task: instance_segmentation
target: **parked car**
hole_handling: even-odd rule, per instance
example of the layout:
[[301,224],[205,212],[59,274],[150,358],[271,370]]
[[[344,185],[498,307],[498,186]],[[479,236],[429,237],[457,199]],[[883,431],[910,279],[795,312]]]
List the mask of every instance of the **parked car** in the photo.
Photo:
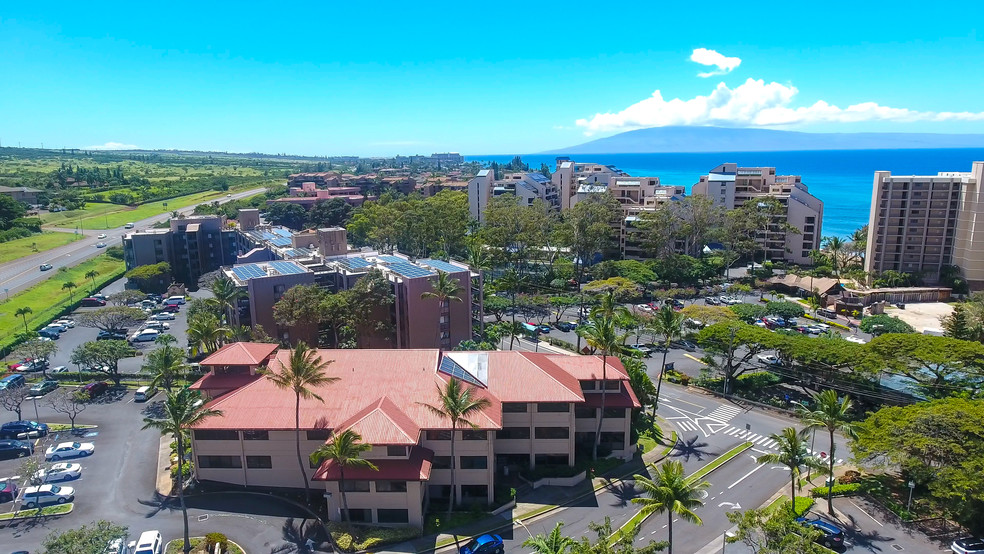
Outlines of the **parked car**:
[[10,478],[6,478],[1,480],[0,481],[0,503],[11,502],[17,497],[18,491],[18,486],[14,479]]
[[673,309],[678,310],[682,310],[685,306],[683,302],[677,299],[673,299],[669,301]]
[[96,340],[126,340],[127,336],[127,330],[113,331],[104,330],[100,330],[97,335]]
[[157,337],[161,334],[158,330],[154,329],[143,329],[133,334],[129,339],[130,342],[151,342],[155,341]]
[[540,324],[535,326],[537,327],[537,328],[540,333],[548,334],[552,328],[548,325],[544,324]]
[[806,518],[800,516],[796,521],[800,523],[814,528],[818,530],[822,533],[821,537],[817,539],[817,542],[828,548],[834,548],[843,545],[844,533],[840,528],[832,524],[820,519],[807,520]]
[[498,534],[485,534],[474,539],[460,549],[460,554],[503,554],[504,550],[503,540]]
[[641,311],[644,312],[648,313],[653,311],[653,308],[648,304],[640,304],[635,306],[636,309]]
[[0,459],[4,459],[19,458],[31,455],[34,452],[30,442],[18,440],[0,440]]
[[49,372],[54,373],[61,373],[69,371],[67,366],[57,366],[50,369]]
[[721,302],[718,298],[712,297],[708,297],[706,298],[705,299],[705,304],[709,305],[716,306],[721,304]]
[[45,395],[58,387],[59,385],[58,381],[47,379],[34,384],[30,389],[30,394],[33,396],[41,396]]
[[93,382],[86,385],[79,390],[81,390],[89,395],[90,398],[95,398],[104,393],[108,389],[108,385],[106,382],[96,381],[98,382]]
[[82,457],[91,455],[94,451],[94,443],[64,442],[49,447],[45,452],[45,461],[56,461],[60,459],[76,457]]
[[164,546],[161,535],[159,531],[154,530],[142,532],[137,540],[134,549],[133,554],[161,554]]
[[41,506],[53,504],[63,504],[74,500],[74,488],[49,484],[32,487],[26,487],[23,494],[22,501],[23,506],[28,509],[32,509]]
[[18,371],[27,372],[36,372],[41,371],[49,367],[49,362],[43,358],[38,360],[27,361],[19,366]]
[[146,323],[143,326],[144,329],[152,329],[157,331],[162,332],[169,329],[170,325],[168,323],[154,320]]
[[627,346],[628,350],[637,352],[645,357],[651,357],[653,350],[649,346],[644,344],[639,343]]
[[155,293],[151,293],[147,295],[147,299],[155,302],[159,303],[161,302],[163,298],[161,294]]
[[180,310],[179,306],[175,304],[168,304],[161,308],[161,311],[167,313],[178,313]]
[[80,306],[85,307],[102,307],[106,305],[106,301],[105,300],[93,297],[83,298],[80,302]]
[[49,329],[54,331],[60,334],[65,332],[69,329],[67,326],[61,325],[55,322],[54,322],[47,325],[44,329]]
[[163,321],[174,320],[175,316],[171,313],[167,312],[159,312],[161,313],[154,314],[150,316],[150,319],[156,321]]
[[671,342],[671,346],[683,349],[692,352],[696,351],[697,345],[691,341],[685,340],[680,340]]
[[855,336],[852,335],[845,338],[847,341],[858,344],[865,344],[868,342],[863,339],[859,337]]
[[573,331],[577,326],[576,322],[559,322],[554,325],[558,330],[566,332]]
[[74,328],[76,324],[74,320],[72,319],[64,318],[66,319],[60,319],[54,322],[60,325],[64,326],[68,328]]
[[52,269],[53,267],[50,263],[45,263],[40,265],[40,271],[47,271]]
[[183,305],[186,303],[185,296],[175,295],[169,297],[164,300],[164,303],[168,304],[172,304]]
[[984,539],[973,537],[966,537],[955,540],[951,545],[950,550],[955,554],[984,554]]
[[783,365],[782,361],[775,355],[758,355],[757,358],[761,363],[768,365],[779,366]]
[[809,334],[809,327],[800,325],[794,328],[794,330],[803,334]]
[[108,245],[104,242],[100,242],[95,245],[97,249],[98,248],[104,248]]
[[0,426],[0,438],[5,439],[15,439],[24,436],[31,438],[43,437],[47,435],[49,431],[48,425],[32,421],[22,420],[24,421],[15,421],[6,423]]
[[13,389],[20,387],[26,386],[26,378],[21,374],[12,374],[0,379],[0,390]]
[[55,330],[47,328],[43,328],[38,331],[38,335],[42,338],[46,338],[52,340],[58,340],[60,337],[60,333]]
[[39,470],[32,476],[31,481],[33,484],[38,485],[47,483],[65,481],[77,479],[81,477],[82,469],[81,465],[77,463],[71,463],[62,462],[54,464],[47,468],[43,468]]

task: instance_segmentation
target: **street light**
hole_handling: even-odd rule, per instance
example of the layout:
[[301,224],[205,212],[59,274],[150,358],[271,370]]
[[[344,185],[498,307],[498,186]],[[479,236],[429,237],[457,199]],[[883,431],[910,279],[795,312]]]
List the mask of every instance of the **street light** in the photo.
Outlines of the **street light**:
[[521,519],[516,519],[515,521],[527,531],[532,540],[533,536],[531,532],[525,524]]
[[914,480],[909,480],[908,485],[910,491],[907,503],[906,512],[910,511],[913,493],[916,484]]
[[730,531],[726,531],[723,536],[722,547],[722,554],[724,554],[728,540],[733,539],[738,535]]

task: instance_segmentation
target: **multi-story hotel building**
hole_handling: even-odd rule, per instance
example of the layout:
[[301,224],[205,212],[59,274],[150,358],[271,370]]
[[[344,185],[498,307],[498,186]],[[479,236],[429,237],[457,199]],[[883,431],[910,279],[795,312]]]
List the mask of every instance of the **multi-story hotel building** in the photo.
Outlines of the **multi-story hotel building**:
[[890,270],[919,275],[926,284],[938,284],[943,266],[957,266],[973,291],[984,289],[984,193],[984,162],[974,162],[970,172],[940,172],[934,176],[894,176],[888,171],[875,171],[864,269],[874,275]]
[[[692,186],[692,194],[708,196],[718,205],[731,210],[766,197],[776,198],[786,208],[769,231],[761,233],[757,240],[765,247],[767,260],[781,260],[800,265],[811,265],[810,250],[820,249],[823,213],[823,202],[809,193],[800,176],[777,176],[775,167],[739,167],[734,163],[724,163],[713,169]],[[795,228],[798,232],[786,232],[783,223]]]
[[234,263],[238,252],[237,230],[228,226],[224,216],[211,215],[207,216],[189,216],[171,220],[168,229],[142,229],[123,235],[122,242],[127,271],[139,266],[165,262],[169,263],[175,281],[183,284],[192,290],[196,290],[199,277],[224,265]]
[[468,191],[469,205],[471,216],[479,221],[483,221],[485,211],[492,198],[504,195],[514,195],[521,205],[528,206],[538,199],[557,210],[561,207],[557,189],[549,178],[538,172],[529,172],[507,173],[500,179],[495,179],[492,169],[481,170],[480,172],[468,182]]
[[[301,399],[302,455],[307,456],[337,433],[351,428],[373,449],[363,455],[379,469],[345,469],[348,519],[355,522],[420,526],[430,501],[451,498],[451,433],[455,433],[456,496],[460,503],[487,506],[492,500],[496,481],[519,470],[548,464],[570,466],[580,454],[590,456],[604,395],[605,412],[601,430],[602,453],[628,459],[635,452],[630,440],[631,409],[641,407],[617,358],[609,357],[603,370],[601,357],[561,355],[512,351],[458,352],[423,349],[415,350],[318,350],[318,355],[329,363],[326,374],[340,380],[313,391],[325,401]],[[227,345],[200,363],[209,373],[192,386],[211,398],[207,405],[223,413],[196,426],[191,439],[198,480],[264,489],[304,487],[294,450],[294,396],[256,371],[260,366],[279,372],[290,353],[268,344],[238,343]],[[426,406],[439,406],[438,390],[451,379],[457,379],[490,402],[487,408],[468,418],[474,426],[461,425],[457,430]],[[324,490],[331,520],[341,520],[340,473],[335,463],[327,461],[306,470],[310,486]]]

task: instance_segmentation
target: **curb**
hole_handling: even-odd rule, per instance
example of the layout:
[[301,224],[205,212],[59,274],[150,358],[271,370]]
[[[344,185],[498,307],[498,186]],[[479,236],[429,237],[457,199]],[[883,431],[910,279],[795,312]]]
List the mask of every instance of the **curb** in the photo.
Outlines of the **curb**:
[[[180,541],[183,545],[183,538],[178,539],[173,539],[167,542],[164,547],[164,552],[167,552],[169,546],[173,543],[177,543]],[[235,542],[227,538],[227,542],[231,545],[237,546],[236,547],[245,554],[247,552],[242,546]],[[206,537],[189,537],[189,541],[195,539],[203,539]]]
[[[58,514],[41,514],[37,513],[29,515],[16,516],[6,519],[0,520],[0,526],[8,522],[19,521],[27,519],[32,519],[46,517],[58,517],[70,514],[74,511],[74,503],[64,504],[69,507],[68,511]],[[19,510],[19,512],[27,511],[29,510]]]

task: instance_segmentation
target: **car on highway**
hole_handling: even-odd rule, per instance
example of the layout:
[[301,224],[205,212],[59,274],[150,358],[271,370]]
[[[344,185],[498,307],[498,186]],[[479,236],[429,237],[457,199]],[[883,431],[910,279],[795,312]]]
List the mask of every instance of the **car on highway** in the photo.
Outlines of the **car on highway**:
[[31,396],[43,396],[59,387],[59,382],[55,380],[47,379],[32,385],[29,392]]
[[16,421],[5,423],[0,427],[0,438],[5,439],[15,439],[22,436],[34,438],[47,436],[49,429],[46,424],[33,421],[24,420],[22,421]]
[[504,546],[502,537],[496,534],[486,534],[475,538],[460,549],[459,554],[503,554],[504,550]]
[[951,544],[950,549],[954,554],[984,554],[984,539],[973,537],[964,537],[956,540]]
[[90,399],[95,398],[102,394],[108,390],[108,385],[106,382],[98,381],[87,384],[79,390],[88,394]]
[[175,316],[171,313],[167,312],[161,312],[156,314],[151,315],[149,319],[156,321],[163,321],[174,320]]
[[48,483],[72,480],[80,478],[82,473],[82,468],[80,464],[74,463],[61,462],[54,464],[47,468],[43,468],[37,471],[32,477],[31,482],[36,485]]
[[30,442],[10,439],[12,440],[0,440],[0,459],[6,459],[19,458],[31,455],[33,452],[33,448]]
[[107,237],[107,235],[103,233],[97,236],[97,239],[106,239]]
[[108,245],[104,242],[99,242],[95,245],[96,247],[97,248],[104,248]]
[[833,549],[842,545],[844,540],[844,533],[839,527],[820,519],[807,520],[804,516],[796,519],[797,522],[811,527],[821,532],[821,536],[817,540],[817,542],[827,548]]
[[32,509],[41,506],[53,504],[63,504],[74,500],[74,488],[49,484],[32,487],[25,487],[21,502],[26,509]]
[[0,479],[0,503],[11,502],[17,497],[18,492],[18,488],[17,484],[13,478],[6,478],[4,479]]
[[45,461],[55,461],[66,458],[83,457],[91,455],[94,451],[94,443],[69,442],[63,442],[49,447],[45,452]]
[[80,306],[85,307],[102,307],[106,305],[106,301],[102,299],[94,297],[83,298],[80,302]]
[[134,223],[130,222],[126,223],[125,222],[124,229],[132,229],[135,227]]
[[48,263],[44,263],[40,265],[40,271],[47,271],[53,269],[52,265]]

